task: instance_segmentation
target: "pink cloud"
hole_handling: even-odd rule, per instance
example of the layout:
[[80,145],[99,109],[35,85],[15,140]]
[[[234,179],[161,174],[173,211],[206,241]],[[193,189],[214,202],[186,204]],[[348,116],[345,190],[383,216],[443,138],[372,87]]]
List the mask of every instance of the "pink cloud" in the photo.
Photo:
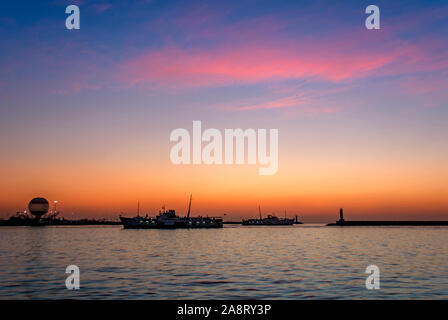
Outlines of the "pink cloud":
[[[431,50],[444,45],[425,38],[425,45],[396,40],[395,36],[390,39],[390,33],[384,32],[371,33],[367,38],[366,33],[361,31],[353,32],[342,31],[329,38],[278,39],[265,41],[255,37],[250,41],[243,41],[245,38],[237,35],[250,35],[253,30],[240,29],[239,33],[230,27],[222,32],[228,40],[229,33],[235,33],[234,41],[225,40],[214,47],[199,49],[187,49],[172,45],[148,51],[121,64],[119,79],[129,85],[151,86],[157,88],[179,89],[197,87],[214,87],[250,84],[265,84],[270,92],[265,98],[238,101],[231,105],[217,107],[222,110],[244,111],[274,109],[290,110],[295,109],[305,113],[316,114],[338,112],[342,107],[328,105],[326,96],[333,94],[335,89],[326,89],[310,92],[301,88],[282,88],[284,93],[272,91],[272,87],[286,80],[297,79],[304,79],[310,82],[325,82],[343,84],[343,88],[348,88],[354,80],[370,77],[398,75],[415,72],[423,72],[448,67],[448,61],[443,53],[437,55]],[[259,25],[274,30],[279,30],[260,19]]]
[[[440,54],[440,60],[436,55],[437,49],[444,46],[433,39],[400,41],[399,33],[403,31],[403,22],[399,20],[386,21],[387,26],[382,30],[370,32],[362,28],[358,29],[349,28],[334,30],[330,35],[315,37],[308,35],[289,35],[285,30],[297,27],[297,19],[315,19],[319,17],[281,17],[273,14],[234,22],[230,24],[224,22],[229,8],[216,8],[205,5],[179,16],[178,11],[160,20],[166,23],[165,19],[170,20],[170,26],[174,26],[173,35],[168,35],[165,40],[167,44],[161,48],[149,50],[121,64],[118,78],[129,85],[144,84],[159,88],[214,87],[243,84],[270,83],[291,79],[314,79],[334,82],[338,82],[372,76],[386,76],[437,70],[448,67],[446,54]],[[407,16],[405,20],[409,27],[415,27],[432,19],[443,19],[447,12],[435,14],[430,10],[419,17]],[[202,49],[195,46],[205,40]],[[178,43],[179,34],[185,42]]]
[[224,107],[224,109],[236,111],[246,111],[268,109],[298,108],[306,113],[335,113],[341,109],[337,107],[318,107],[314,106],[314,100],[310,98],[305,97],[299,94],[295,94],[297,95],[284,97],[278,99],[270,100],[259,103],[251,104],[247,104],[242,106],[236,107],[234,106]]
[[[328,48],[308,44],[304,45],[298,44],[291,46],[262,46],[257,44],[234,47],[227,47],[203,50],[168,47],[155,51],[150,51],[123,64],[120,78],[130,84],[149,83],[156,86],[179,87],[205,86],[209,87],[236,84],[249,84],[258,83],[270,80],[281,80],[301,78],[315,78],[337,82],[346,79],[362,77],[379,68],[387,65],[407,53],[407,49],[400,47],[394,48],[386,52],[364,52],[328,51]],[[343,47],[345,43],[341,43],[339,48]]]
[[[220,105],[217,109],[232,111],[249,111],[258,110],[281,109],[299,109],[302,113],[313,114],[334,113],[339,111],[343,108],[339,106],[328,106],[328,95],[336,94],[346,91],[350,86],[346,86],[322,90],[309,88],[291,87],[286,90],[276,91],[283,96],[277,97],[269,97],[271,98],[259,97],[226,105]],[[287,94],[290,91],[298,92],[294,94]]]
[[289,96],[285,97],[268,101],[266,101],[259,103],[245,104],[241,106],[233,106],[226,109],[232,110],[241,111],[253,110],[264,109],[277,109],[293,107],[302,106],[306,105],[311,101],[302,95],[295,94],[297,95]]

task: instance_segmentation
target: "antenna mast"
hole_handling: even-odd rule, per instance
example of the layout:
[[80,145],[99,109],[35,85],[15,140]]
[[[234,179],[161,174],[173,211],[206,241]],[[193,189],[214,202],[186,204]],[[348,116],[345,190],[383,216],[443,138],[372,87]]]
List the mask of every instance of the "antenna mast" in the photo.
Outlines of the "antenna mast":
[[190,196],[189,205],[188,209],[187,218],[189,218],[190,214],[191,207],[192,195],[191,193]]

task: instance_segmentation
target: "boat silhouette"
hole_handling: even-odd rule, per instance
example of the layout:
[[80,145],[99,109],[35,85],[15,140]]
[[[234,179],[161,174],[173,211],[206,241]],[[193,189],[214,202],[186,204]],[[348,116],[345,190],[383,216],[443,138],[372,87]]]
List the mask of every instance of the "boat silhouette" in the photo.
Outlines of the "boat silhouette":
[[166,229],[189,228],[199,229],[204,228],[223,228],[223,222],[221,217],[204,217],[200,216],[196,217],[190,217],[192,195],[190,197],[187,216],[183,217],[177,216],[175,210],[167,210],[163,207],[157,216],[153,218],[147,216],[142,218],[139,214],[139,205],[138,208],[137,216],[132,218],[124,217],[120,216],[120,219],[123,225],[124,229]]
[[[243,219],[242,221],[242,225],[251,226],[259,226],[261,225],[276,226],[293,225],[296,221],[298,224],[297,218],[296,220],[287,218],[286,217],[282,219],[278,218],[278,217],[271,214],[267,215],[267,217],[263,218],[262,217],[261,208],[259,205],[259,219]],[[286,211],[285,214],[286,216]]]

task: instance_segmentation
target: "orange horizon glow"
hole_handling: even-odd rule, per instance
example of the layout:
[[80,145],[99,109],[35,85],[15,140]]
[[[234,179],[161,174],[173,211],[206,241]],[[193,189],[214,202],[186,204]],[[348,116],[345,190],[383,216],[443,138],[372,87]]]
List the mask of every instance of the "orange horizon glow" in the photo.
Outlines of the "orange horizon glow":
[[68,170],[55,163],[47,163],[36,172],[29,171],[22,175],[12,174],[3,177],[4,182],[0,189],[3,198],[1,216],[5,218],[26,208],[28,201],[37,196],[43,196],[49,200],[52,211],[52,200],[59,200],[58,209],[64,217],[118,218],[118,214],[135,215],[138,200],[142,214],[154,215],[164,205],[182,214],[186,212],[189,194],[193,194],[192,213],[199,215],[224,216],[228,220],[257,216],[259,204],[265,214],[273,212],[281,217],[286,209],[288,216],[304,217],[306,221],[327,221],[332,218],[336,219],[339,207],[345,207],[347,217],[354,219],[378,218],[390,220],[404,219],[437,220],[448,219],[447,210],[445,182],[437,172],[431,173],[426,166],[418,167],[402,164],[400,168],[387,163],[357,165],[335,161],[330,165],[324,162],[299,160],[300,166],[295,167],[290,163],[280,161],[278,174],[271,176],[258,176],[258,167],[253,165],[213,166],[202,165],[194,166],[175,166],[168,162],[155,164],[151,167],[131,166],[132,160],[127,158],[118,171],[115,163],[74,165]]

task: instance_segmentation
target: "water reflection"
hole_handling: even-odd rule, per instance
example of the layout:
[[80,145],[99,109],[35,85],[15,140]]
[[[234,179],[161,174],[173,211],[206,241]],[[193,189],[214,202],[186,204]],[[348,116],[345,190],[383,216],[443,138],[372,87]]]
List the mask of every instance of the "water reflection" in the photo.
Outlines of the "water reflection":
[[[0,229],[0,298],[42,299],[74,298],[185,299],[261,299],[346,298],[350,299],[367,298],[448,298],[447,227],[359,227],[337,228],[307,225],[286,227],[228,227],[218,230],[124,230],[117,226],[87,227],[13,227]],[[65,288],[65,267],[71,264],[79,265],[81,272],[81,291],[70,291]],[[365,268],[371,264],[377,265],[381,271],[381,289],[377,291],[365,290]]]

